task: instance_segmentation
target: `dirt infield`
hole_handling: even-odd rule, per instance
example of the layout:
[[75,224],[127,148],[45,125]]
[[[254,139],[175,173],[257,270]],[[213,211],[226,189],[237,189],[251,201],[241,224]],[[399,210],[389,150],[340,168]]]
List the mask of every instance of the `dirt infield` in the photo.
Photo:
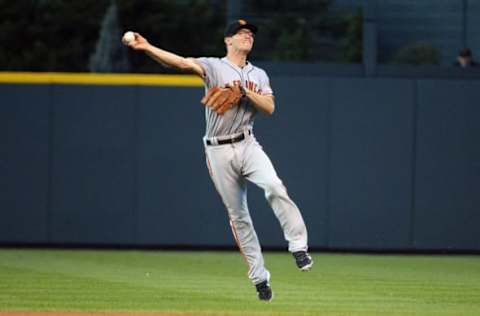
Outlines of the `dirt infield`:
[[162,313],[139,313],[131,312],[133,313],[123,312],[65,312],[0,312],[0,316],[192,316],[192,314],[184,314]]
[[[199,315],[198,313],[157,313],[153,312],[149,313],[127,312],[16,312],[0,311],[0,316],[190,316]],[[221,314],[210,314],[213,316],[221,316]],[[210,315],[204,314],[199,314],[204,316],[208,316]]]

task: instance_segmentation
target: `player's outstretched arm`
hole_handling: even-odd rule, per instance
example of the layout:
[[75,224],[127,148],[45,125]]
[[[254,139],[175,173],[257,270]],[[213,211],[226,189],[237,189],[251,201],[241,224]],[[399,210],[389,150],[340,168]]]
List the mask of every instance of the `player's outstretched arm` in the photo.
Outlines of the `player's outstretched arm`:
[[142,36],[138,33],[134,33],[134,40],[127,41],[123,37],[122,42],[129,47],[135,50],[144,52],[153,59],[158,62],[164,65],[175,68],[180,70],[194,73],[198,75],[203,78],[204,74],[203,68],[198,64],[194,62],[192,58],[186,58],[167,51],[159,48],[152,45]]
[[257,109],[267,114],[272,115],[275,109],[275,106],[274,99],[273,95],[262,95],[248,89],[246,89],[246,97],[250,99],[250,100]]

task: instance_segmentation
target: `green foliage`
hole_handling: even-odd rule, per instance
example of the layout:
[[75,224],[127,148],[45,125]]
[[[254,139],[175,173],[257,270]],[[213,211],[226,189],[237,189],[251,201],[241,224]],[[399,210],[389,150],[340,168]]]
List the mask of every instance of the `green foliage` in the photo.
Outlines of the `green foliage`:
[[99,24],[108,4],[106,0],[62,1],[64,0],[34,1],[20,0],[16,1],[6,0],[0,0],[0,51],[0,70],[58,71],[86,71],[87,61],[98,37]]
[[282,15],[274,18],[269,24],[262,27],[262,37],[254,44],[257,46],[254,53],[257,56],[256,50],[263,51],[265,58],[278,61],[286,61],[309,60],[311,57],[311,40],[312,38],[311,31],[304,18],[293,15]]
[[344,48],[345,60],[352,63],[362,63],[363,39],[363,18],[362,11],[359,9],[356,14],[346,17],[346,24],[347,24]]
[[250,0],[246,2],[244,10],[254,23],[258,24],[260,29],[252,56],[257,60],[296,61],[305,61],[312,60],[315,26],[321,23],[324,19],[331,0],[312,1],[308,0],[296,1]]
[[282,29],[279,36],[278,40],[275,46],[275,50],[273,54],[272,53],[273,60],[301,60],[303,61],[311,59],[311,37],[307,29],[303,26],[302,19],[298,19],[296,23],[298,27],[296,27],[290,30],[286,29]]
[[297,61],[350,62],[357,62],[359,58],[353,54],[360,54],[361,60],[362,39],[361,14],[359,27],[356,27],[358,16],[345,16],[345,12],[329,12],[333,0],[325,0],[278,1],[273,0],[247,0],[244,10],[254,23],[258,24],[260,28],[253,53],[254,58],[262,60]]
[[[106,0],[86,0],[78,1],[56,0],[16,0],[0,0],[0,70],[55,71],[88,71],[90,58],[95,51],[101,25],[110,1]],[[186,0],[182,1],[160,0],[135,1],[131,0],[117,0],[119,15],[120,34],[127,30],[135,30],[146,36],[152,43],[181,54],[189,56],[210,55],[222,55],[224,51],[222,36],[225,18],[223,4],[213,5],[207,0]],[[129,50],[128,55],[134,72],[152,72],[165,71],[161,66],[143,55]],[[117,39],[119,45],[121,40],[119,35]]]
[[[225,52],[223,37],[227,1],[207,0],[184,0],[180,1],[164,0],[116,0],[118,8],[118,20],[109,18],[105,14],[111,0],[85,0],[79,1],[57,0],[0,0],[0,70],[55,71],[126,71],[125,53],[132,72],[176,72],[171,69],[166,69],[143,54],[130,50],[120,49],[120,38],[123,31],[132,30],[141,33],[153,44],[183,56],[223,56]],[[333,0],[245,0],[242,15],[260,27],[251,58],[257,60],[346,62],[358,61],[361,44],[361,29],[358,25],[358,17],[347,19],[341,14],[328,12]],[[114,66],[114,59],[120,63]]]
[[[213,6],[209,0],[196,0],[174,1],[169,0],[143,1],[118,0],[120,20],[125,30],[136,30],[147,38],[150,43],[181,55],[194,57],[205,56],[220,56],[224,55],[223,31],[225,20],[225,9],[223,1]],[[129,51],[130,61],[134,70],[140,72],[167,72],[172,70],[164,68],[157,63],[137,52]]]
[[391,63],[396,64],[409,64],[414,65],[431,64],[436,65],[440,64],[440,53],[438,49],[437,49],[429,43],[425,42],[417,42],[406,46],[399,49],[392,59]]

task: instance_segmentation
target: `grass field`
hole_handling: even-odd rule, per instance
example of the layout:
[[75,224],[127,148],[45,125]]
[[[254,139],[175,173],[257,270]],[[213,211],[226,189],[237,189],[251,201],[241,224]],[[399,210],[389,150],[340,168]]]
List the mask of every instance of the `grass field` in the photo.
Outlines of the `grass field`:
[[159,312],[190,313],[196,315],[385,315],[480,315],[480,256],[428,256],[313,254],[316,262],[313,270],[304,274],[297,270],[289,253],[265,253],[265,260],[272,274],[271,284],[275,294],[275,300],[269,303],[258,301],[254,289],[246,277],[246,267],[239,253],[235,252],[117,251],[52,250],[26,250],[0,249],[0,311],[102,311]]

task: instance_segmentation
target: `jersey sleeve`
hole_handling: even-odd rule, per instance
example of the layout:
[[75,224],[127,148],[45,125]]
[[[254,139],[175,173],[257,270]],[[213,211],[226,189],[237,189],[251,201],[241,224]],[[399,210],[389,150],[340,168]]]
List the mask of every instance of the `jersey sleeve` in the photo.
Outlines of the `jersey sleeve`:
[[210,88],[216,85],[216,76],[214,64],[215,61],[214,58],[200,57],[201,58],[196,58],[194,59],[196,63],[197,63],[203,68],[204,72],[204,78],[206,85]]
[[265,71],[262,70],[261,73],[261,77],[260,81],[261,87],[260,85],[261,94],[264,95],[273,95],[273,91],[270,84],[270,80],[268,76]]

